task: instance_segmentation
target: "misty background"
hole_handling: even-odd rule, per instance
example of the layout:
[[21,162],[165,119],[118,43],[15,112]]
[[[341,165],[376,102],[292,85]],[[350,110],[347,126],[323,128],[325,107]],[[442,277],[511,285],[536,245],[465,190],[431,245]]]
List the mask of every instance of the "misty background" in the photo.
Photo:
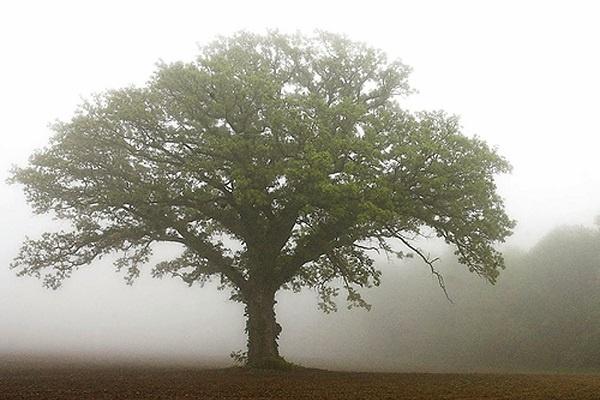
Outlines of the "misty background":
[[[600,214],[600,124],[598,116],[600,85],[600,55],[597,51],[599,6],[592,2],[368,1],[239,2],[229,1],[207,4],[189,1],[71,2],[19,1],[0,4],[0,136],[0,355],[54,355],[100,359],[229,364],[228,353],[246,347],[242,305],[228,301],[228,292],[217,292],[214,285],[187,287],[183,282],[167,279],[157,280],[145,275],[128,287],[107,257],[79,271],[57,291],[47,290],[33,278],[17,278],[8,266],[26,235],[36,237],[61,225],[47,216],[33,216],[20,187],[4,184],[12,165],[23,165],[31,153],[47,144],[51,133],[47,125],[57,119],[69,119],[78,104],[96,92],[131,85],[143,85],[155,69],[156,61],[192,60],[198,53],[198,46],[242,29],[259,32],[269,29],[310,34],[315,28],[340,33],[385,50],[390,58],[399,58],[414,69],[409,81],[418,92],[400,102],[409,109],[442,109],[460,115],[465,134],[481,136],[513,164],[513,174],[498,176],[499,193],[505,198],[508,215],[519,221],[514,234],[503,246],[508,266],[493,287],[455,263],[451,252],[436,242],[424,242],[422,247],[443,258],[440,266],[455,304],[448,302],[425,266],[414,259],[377,259],[384,274],[381,287],[364,292],[373,309],[347,311],[342,297],[338,313],[325,315],[317,310],[317,295],[308,289],[299,295],[280,292],[276,311],[283,330],[280,343],[285,358],[310,366],[349,369],[424,371],[465,370],[487,371],[600,369],[600,232],[593,219]],[[155,252],[157,262],[169,256],[170,247]]]

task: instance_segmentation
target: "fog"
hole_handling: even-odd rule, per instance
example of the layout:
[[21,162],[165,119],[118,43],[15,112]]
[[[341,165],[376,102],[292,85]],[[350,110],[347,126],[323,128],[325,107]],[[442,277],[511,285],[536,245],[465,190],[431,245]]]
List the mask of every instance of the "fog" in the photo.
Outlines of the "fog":
[[[151,279],[148,272],[129,287],[106,258],[80,270],[57,291],[45,289],[36,278],[18,278],[8,267],[25,236],[34,237],[61,225],[47,216],[34,216],[25,201],[21,187],[4,184],[12,165],[23,165],[35,150],[46,145],[51,134],[47,125],[57,119],[68,119],[82,99],[107,89],[144,84],[158,61],[192,60],[198,52],[198,45],[242,29],[264,33],[267,29],[311,33],[315,28],[340,33],[382,49],[414,68],[409,82],[419,92],[401,102],[410,109],[442,109],[460,115],[465,134],[479,136],[493,145],[513,166],[513,173],[498,177],[499,193],[506,199],[507,213],[519,223],[504,247],[508,266],[494,287],[454,264],[452,253],[436,242],[422,245],[440,256],[453,303],[448,302],[425,266],[414,260],[377,259],[384,273],[382,286],[364,293],[373,310],[346,310],[342,300],[339,312],[326,315],[317,310],[317,295],[308,289],[301,294],[279,293],[277,314],[283,329],[279,347],[288,360],[310,366],[345,369],[419,371],[571,370],[600,368],[592,362],[578,362],[586,349],[563,350],[560,338],[546,344],[572,356],[539,358],[525,351],[528,337],[545,332],[551,338],[566,314],[590,317],[580,330],[599,333],[598,319],[579,307],[600,308],[599,297],[573,301],[573,310],[556,310],[556,315],[527,326],[526,322],[550,313],[541,304],[578,289],[585,281],[591,294],[600,286],[600,254],[594,244],[600,242],[593,220],[600,212],[600,123],[597,117],[600,88],[600,56],[596,50],[600,29],[596,19],[600,7],[592,2],[479,2],[475,1],[353,2],[224,2],[206,4],[181,1],[159,2],[47,2],[21,1],[0,4],[0,106],[1,124],[0,174],[0,357],[27,355],[107,360],[158,361],[229,365],[228,353],[245,348],[243,306],[228,300],[228,292],[217,292],[215,284],[189,288],[181,281]],[[584,280],[571,281],[557,272],[566,271],[597,271]],[[543,251],[549,233],[567,235]],[[591,256],[581,260],[578,242],[592,238],[585,249]],[[155,252],[157,262],[174,251],[166,246]],[[528,295],[534,286],[542,300],[530,301]],[[547,276],[559,277],[551,284]]]

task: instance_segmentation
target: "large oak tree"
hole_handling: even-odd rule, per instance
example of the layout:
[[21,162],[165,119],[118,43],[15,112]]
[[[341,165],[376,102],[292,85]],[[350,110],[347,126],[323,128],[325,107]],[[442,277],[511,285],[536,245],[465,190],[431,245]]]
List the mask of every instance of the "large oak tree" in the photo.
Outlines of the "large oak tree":
[[274,316],[275,293],[281,289],[317,288],[324,311],[335,309],[334,297],[345,291],[349,305],[369,307],[356,288],[378,285],[381,273],[373,266],[372,250],[420,255],[436,275],[433,263],[417,246],[414,240],[429,231],[455,247],[460,263],[493,283],[503,267],[503,258],[492,246],[509,235],[513,226],[495,189],[494,174],[507,172],[511,166],[482,140],[462,135],[457,119],[440,112],[413,113],[401,108],[400,99],[411,92],[406,80],[410,69],[398,61],[389,62],[383,52],[334,34],[320,33],[314,36],[240,33],[205,46],[195,62],[162,64],[145,86],[106,91],[80,106],[71,121],[54,124],[50,145],[32,156],[28,165],[14,170],[11,181],[21,183],[36,213],[50,213],[71,223],[72,230],[44,234],[39,240],[26,240],[12,265],[20,275],[43,277],[46,286],[55,288],[76,269],[108,253],[120,253],[116,266],[132,280],[149,260],[154,242],[173,242],[181,245],[181,256],[154,265],[153,276],[178,276],[190,285],[216,278],[246,307],[249,366],[264,367],[282,365],[277,342],[281,329]]

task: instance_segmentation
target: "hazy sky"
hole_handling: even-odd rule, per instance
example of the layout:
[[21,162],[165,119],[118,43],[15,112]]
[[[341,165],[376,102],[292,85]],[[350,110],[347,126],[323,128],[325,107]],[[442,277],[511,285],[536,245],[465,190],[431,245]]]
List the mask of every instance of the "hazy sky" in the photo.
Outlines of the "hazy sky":
[[[519,222],[515,234],[508,243],[526,247],[557,224],[589,224],[600,211],[600,141],[599,137],[600,55],[598,51],[600,5],[593,1],[311,1],[55,1],[2,1],[0,7],[0,114],[2,118],[0,156],[0,240],[0,333],[14,349],[42,339],[60,343],[60,336],[84,337],[87,344],[95,337],[101,347],[103,334],[111,336],[112,323],[124,324],[124,337],[134,337],[139,331],[166,321],[156,321],[156,313],[178,307],[181,312],[168,318],[179,340],[186,337],[185,327],[197,329],[211,321],[216,332],[231,332],[224,349],[241,341],[239,309],[226,304],[225,296],[215,297],[211,290],[186,290],[177,283],[145,282],[133,288],[121,287],[121,278],[98,272],[84,272],[58,294],[44,290],[37,281],[18,279],[6,268],[25,235],[34,236],[50,225],[48,218],[32,218],[19,188],[3,184],[11,164],[23,164],[32,151],[48,142],[50,121],[68,118],[82,98],[106,89],[145,83],[158,61],[193,60],[199,45],[241,29],[263,32],[267,29],[311,33],[315,28],[340,33],[380,48],[414,68],[409,82],[420,92],[402,101],[411,109],[441,109],[460,115],[466,135],[476,134],[493,144],[513,165],[514,173],[499,178],[499,191],[505,198],[509,214]],[[91,322],[82,332],[67,329],[82,320]],[[158,344],[167,333],[163,331],[147,341]],[[220,301],[219,314],[207,302]],[[230,315],[235,321],[218,319],[219,315]],[[125,323],[120,319],[135,314]]]

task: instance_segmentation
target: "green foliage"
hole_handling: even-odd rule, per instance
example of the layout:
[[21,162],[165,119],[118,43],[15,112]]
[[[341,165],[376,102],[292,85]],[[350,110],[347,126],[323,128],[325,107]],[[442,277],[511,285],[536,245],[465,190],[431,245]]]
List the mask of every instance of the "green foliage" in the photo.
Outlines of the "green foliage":
[[514,223],[505,215],[502,199],[497,195],[493,175],[511,170],[508,163],[480,139],[463,136],[457,118],[438,112],[408,113],[398,101],[412,91],[406,82],[410,69],[398,61],[389,62],[383,52],[327,32],[310,37],[275,33],[264,35],[245,33],[220,39],[204,49],[195,62],[162,64],[144,87],[106,91],[82,105],[70,121],[55,124],[51,145],[33,155],[28,166],[14,169],[12,181],[24,185],[27,199],[37,213],[51,213],[72,223],[72,231],[48,234],[25,243],[12,265],[21,275],[45,276],[45,285],[55,288],[76,269],[109,252],[121,253],[117,267],[126,269],[129,279],[138,275],[140,266],[149,259],[154,242],[175,242],[186,248],[180,258],[157,264],[153,276],[175,275],[190,284],[216,276],[242,300],[258,285],[272,289],[314,287],[320,292],[322,309],[332,311],[340,282],[351,305],[367,307],[356,288],[378,285],[380,276],[370,257],[373,248],[396,252],[389,239],[395,239],[408,246],[428,228],[454,246],[461,263],[493,283],[504,261],[493,245],[508,236]]

